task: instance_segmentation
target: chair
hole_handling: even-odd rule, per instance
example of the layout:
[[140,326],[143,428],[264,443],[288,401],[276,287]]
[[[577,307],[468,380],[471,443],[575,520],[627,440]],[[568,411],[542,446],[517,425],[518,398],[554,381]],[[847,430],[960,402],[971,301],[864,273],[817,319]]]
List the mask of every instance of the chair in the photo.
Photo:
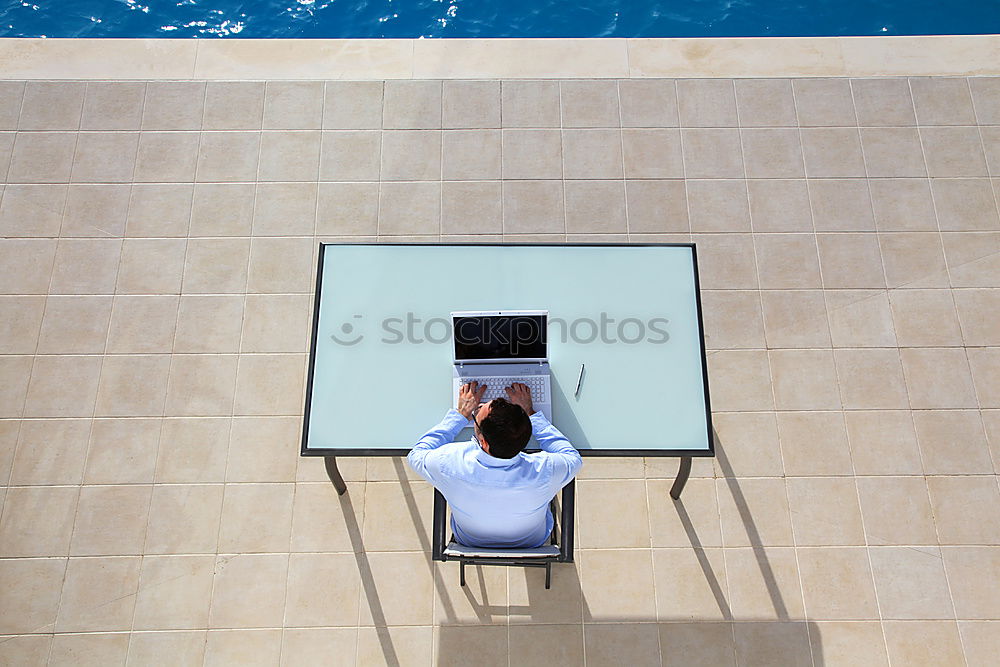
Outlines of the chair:
[[555,498],[552,502],[554,523],[550,544],[531,549],[495,549],[464,546],[452,538],[445,546],[445,538],[447,527],[447,503],[443,495],[435,488],[434,495],[432,550],[433,559],[440,561],[458,561],[460,565],[460,586],[466,586],[465,569],[466,564],[520,567],[542,567],[546,570],[545,588],[549,590],[551,583],[551,564],[559,562],[573,562],[573,552],[575,504],[575,480],[571,480],[561,491],[561,512]]

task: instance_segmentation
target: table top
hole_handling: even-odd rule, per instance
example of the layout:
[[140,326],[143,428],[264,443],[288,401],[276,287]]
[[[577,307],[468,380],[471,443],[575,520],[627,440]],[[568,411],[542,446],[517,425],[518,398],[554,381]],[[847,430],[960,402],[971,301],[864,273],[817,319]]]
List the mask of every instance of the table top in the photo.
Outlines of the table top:
[[[302,455],[404,455],[425,431],[438,422],[452,403],[451,311],[547,310],[553,422],[584,455],[709,456],[714,454],[695,249],[694,244],[376,244],[323,244],[320,253],[302,448]],[[574,395],[581,364],[586,366],[579,396]]]

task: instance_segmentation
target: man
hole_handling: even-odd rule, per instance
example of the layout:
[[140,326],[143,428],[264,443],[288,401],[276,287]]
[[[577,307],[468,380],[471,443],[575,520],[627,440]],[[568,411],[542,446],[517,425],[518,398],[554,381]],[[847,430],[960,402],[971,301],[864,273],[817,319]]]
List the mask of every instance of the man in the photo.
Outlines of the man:
[[[449,410],[442,421],[419,440],[407,457],[410,466],[444,495],[452,510],[452,528],[457,541],[467,546],[494,548],[533,548],[546,543],[553,529],[554,520],[549,509],[550,500],[576,475],[582,465],[582,459],[576,450],[542,413],[534,411],[529,388],[517,382],[505,389],[508,399],[498,398],[480,405],[486,386],[472,381],[461,388],[457,408]],[[456,436],[471,420],[474,425],[475,440],[461,443],[453,442]],[[533,433],[542,452],[528,454],[522,453]]]

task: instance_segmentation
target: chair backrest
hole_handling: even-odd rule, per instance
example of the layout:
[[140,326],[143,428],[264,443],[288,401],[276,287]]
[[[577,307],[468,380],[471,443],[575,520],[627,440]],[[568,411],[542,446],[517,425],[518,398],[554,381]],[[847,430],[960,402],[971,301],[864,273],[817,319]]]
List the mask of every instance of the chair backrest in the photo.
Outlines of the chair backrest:
[[499,560],[524,559],[541,559],[559,562],[573,562],[574,556],[575,478],[563,487],[561,493],[559,528],[561,533],[558,540],[559,545],[545,545],[536,549],[515,549],[511,550],[475,548],[467,547],[456,542],[446,542],[447,522],[447,503],[443,495],[435,488],[432,533],[432,556],[434,560],[444,561],[453,560],[480,560],[492,558]]

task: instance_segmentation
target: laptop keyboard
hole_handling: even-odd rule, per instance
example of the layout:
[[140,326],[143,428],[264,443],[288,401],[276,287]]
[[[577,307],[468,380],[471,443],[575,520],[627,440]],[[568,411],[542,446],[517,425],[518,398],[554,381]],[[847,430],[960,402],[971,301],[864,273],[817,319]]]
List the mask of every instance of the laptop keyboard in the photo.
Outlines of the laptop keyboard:
[[529,387],[533,401],[539,403],[548,402],[545,393],[545,387],[544,376],[535,376],[480,376],[473,379],[481,384],[486,384],[487,388],[482,400],[485,402],[499,397],[508,398],[504,389],[516,381]]

